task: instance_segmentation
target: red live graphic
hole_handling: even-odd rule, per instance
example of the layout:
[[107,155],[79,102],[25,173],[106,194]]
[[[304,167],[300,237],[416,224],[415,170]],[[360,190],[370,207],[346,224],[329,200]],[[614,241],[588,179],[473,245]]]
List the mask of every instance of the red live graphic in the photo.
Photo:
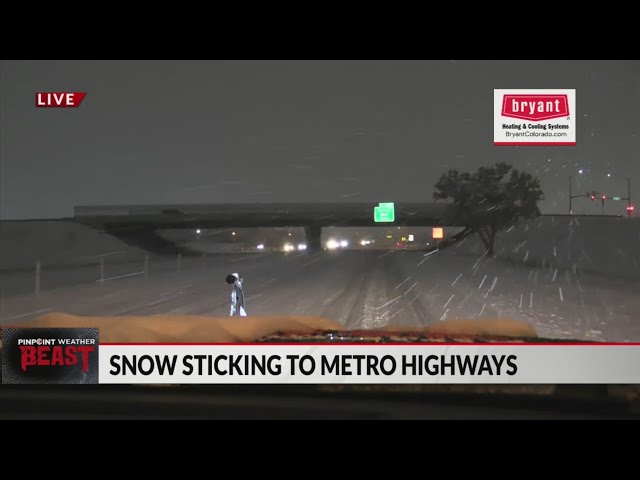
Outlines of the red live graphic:
[[95,351],[95,346],[74,346],[70,345],[66,346],[60,345],[49,346],[40,345],[36,346],[20,346],[21,354],[21,367],[23,371],[27,371],[27,367],[36,366],[73,366],[78,364],[78,354],[80,354],[82,363],[82,371],[87,373],[89,365],[89,354]]
[[528,94],[505,94],[503,98],[502,109],[502,116],[531,121],[539,121],[570,116],[567,94],[540,94],[536,95]]
[[77,108],[81,103],[86,95],[86,92],[36,92],[35,101],[36,108]]

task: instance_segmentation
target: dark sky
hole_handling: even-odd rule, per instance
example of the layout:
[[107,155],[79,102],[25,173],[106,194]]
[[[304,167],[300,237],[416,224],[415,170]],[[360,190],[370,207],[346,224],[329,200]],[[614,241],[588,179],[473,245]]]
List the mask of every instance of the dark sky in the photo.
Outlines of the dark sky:
[[[432,185],[447,168],[472,169],[503,160],[539,176],[546,194],[542,211],[566,213],[568,176],[585,169],[574,189],[594,188],[614,194],[626,192],[626,177],[630,177],[640,198],[640,61],[479,61],[444,60],[438,61],[1,61],[0,219],[61,217],[72,215],[73,205],[101,204],[323,201],[432,201]],[[577,147],[493,147],[493,88],[575,88],[577,92]],[[35,91],[87,91],[87,96],[79,109],[35,109]],[[578,213],[598,213],[600,206],[583,200],[574,210]],[[612,203],[610,212],[621,212],[625,206]]]

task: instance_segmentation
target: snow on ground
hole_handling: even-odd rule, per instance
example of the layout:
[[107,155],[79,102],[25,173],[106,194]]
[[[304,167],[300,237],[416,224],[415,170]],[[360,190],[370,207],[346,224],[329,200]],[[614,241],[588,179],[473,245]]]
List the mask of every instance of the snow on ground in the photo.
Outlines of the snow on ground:
[[[543,217],[501,233],[497,240],[496,257],[486,257],[478,239],[472,238],[444,250],[432,252],[364,252],[352,251],[311,253],[214,255],[207,257],[185,259],[179,269],[175,259],[154,260],[146,276],[140,273],[142,265],[130,265],[119,271],[112,265],[105,282],[98,282],[95,269],[73,287],[50,276],[51,283],[36,297],[31,289],[18,292],[12,287],[19,276],[8,275],[0,292],[0,322],[23,322],[51,310],[80,315],[138,315],[167,314],[228,315],[229,292],[223,276],[237,270],[246,278],[247,307],[250,315],[310,315],[331,318],[350,328],[377,328],[404,325],[422,326],[450,319],[510,318],[526,321],[545,337],[621,341],[640,341],[640,278],[637,273],[638,222],[626,219]],[[604,241],[608,247],[598,255]]]
[[[524,222],[499,233],[496,239],[495,252],[500,259],[533,266],[558,268],[560,272],[567,270],[598,274],[615,279],[640,280],[640,218],[585,216],[562,216],[546,216]],[[480,255],[484,250],[484,246],[476,236],[467,240],[456,250],[458,254]]]
[[70,221],[47,220],[37,221],[0,221],[0,271],[9,271],[33,269],[38,259],[43,265],[56,266],[79,265],[98,261],[101,256],[111,262],[122,262],[137,258],[143,258],[145,254],[143,250],[132,247],[110,235]]

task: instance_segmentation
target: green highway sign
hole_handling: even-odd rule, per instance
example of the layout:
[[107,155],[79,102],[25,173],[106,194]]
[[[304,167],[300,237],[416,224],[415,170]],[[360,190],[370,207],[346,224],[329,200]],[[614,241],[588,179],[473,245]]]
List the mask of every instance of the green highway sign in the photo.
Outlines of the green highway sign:
[[376,207],[374,209],[374,221],[378,223],[385,223],[394,222],[395,216],[394,203],[381,203]]
[[621,197],[619,196],[614,196],[613,195],[612,200],[616,201],[620,201],[621,199]]

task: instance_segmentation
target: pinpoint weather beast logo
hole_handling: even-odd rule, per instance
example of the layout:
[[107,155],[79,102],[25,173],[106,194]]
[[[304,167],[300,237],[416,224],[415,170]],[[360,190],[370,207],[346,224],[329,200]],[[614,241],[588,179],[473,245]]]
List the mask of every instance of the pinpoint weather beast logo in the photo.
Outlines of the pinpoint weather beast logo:
[[99,375],[98,354],[99,345],[97,328],[4,328],[2,332],[2,384],[97,384]]
[[575,90],[509,90],[495,89],[494,94],[494,145],[509,145],[522,146],[531,145],[554,146],[568,146],[576,144],[575,121]]

